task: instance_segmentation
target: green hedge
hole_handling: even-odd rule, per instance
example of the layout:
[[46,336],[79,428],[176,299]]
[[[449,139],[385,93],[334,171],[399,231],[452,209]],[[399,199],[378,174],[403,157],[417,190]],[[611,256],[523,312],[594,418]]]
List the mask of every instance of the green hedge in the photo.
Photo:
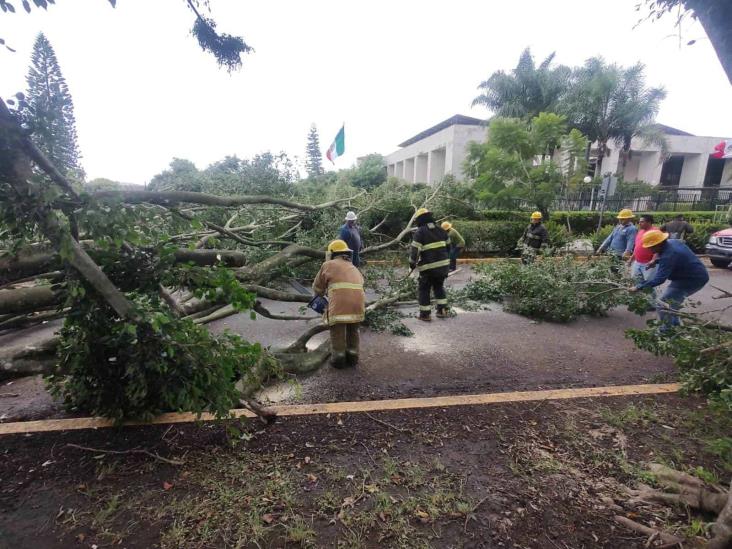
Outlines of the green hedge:
[[[472,254],[487,255],[517,255],[516,244],[529,222],[507,221],[488,221],[452,220],[453,224],[466,240],[466,251]],[[591,240],[596,250],[599,246],[612,231],[614,224],[603,225],[600,231],[595,231],[593,227],[580,235],[573,225],[574,233],[570,235],[565,225],[552,220],[546,224],[550,237],[550,243],[552,247],[560,247],[574,239],[587,238]],[[687,243],[694,252],[700,254],[705,252],[705,245],[712,233],[729,226],[724,223],[702,222],[690,221],[694,231],[687,239]],[[657,225],[663,223],[663,218]]]
[[[550,213],[549,220],[567,227],[569,222],[569,226],[574,234],[589,234],[596,231],[600,217],[599,212],[594,211],[590,212],[580,211],[567,212],[558,211]],[[654,222],[661,223],[672,220],[677,215],[683,213],[688,222],[713,222],[715,213],[711,211],[705,212],[667,212],[659,211],[650,213],[654,216]],[[512,221],[529,222],[530,212],[499,210],[488,210],[482,212],[482,217],[488,221]],[[602,225],[613,225],[616,221],[617,212],[604,212],[602,219]],[[645,212],[636,212],[637,217]]]
[[[516,245],[528,225],[527,221],[485,221],[453,220],[453,226],[459,231],[466,241],[466,251],[473,254],[510,256],[517,255]],[[546,226],[550,236],[550,246],[555,247],[563,246],[572,239],[565,227],[550,221]]]

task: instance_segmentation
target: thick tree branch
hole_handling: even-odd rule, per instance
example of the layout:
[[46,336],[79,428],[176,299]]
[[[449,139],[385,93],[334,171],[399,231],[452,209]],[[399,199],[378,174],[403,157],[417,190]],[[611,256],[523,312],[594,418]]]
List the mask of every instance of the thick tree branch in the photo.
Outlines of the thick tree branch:
[[365,190],[353,197],[335,200],[315,205],[303,204],[270,196],[260,195],[220,196],[202,193],[183,191],[102,191],[92,194],[96,199],[101,200],[114,199],[133,204],[147,203],[170,207],[182,203],[191,203],[223,207],[235,207],[243,205],[268,204],[303,211],[315,211],[332,207],[352,201],[365,193]]

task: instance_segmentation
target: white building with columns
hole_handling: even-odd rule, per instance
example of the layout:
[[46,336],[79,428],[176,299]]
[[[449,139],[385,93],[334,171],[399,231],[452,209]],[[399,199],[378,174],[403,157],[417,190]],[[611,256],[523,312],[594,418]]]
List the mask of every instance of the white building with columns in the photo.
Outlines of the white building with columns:
[[[624,171],[624,180],[629,181],[641,181],[665,187],[696,188],[707,187],[732,187],[732,159],[715,159],[711,155],[716,145],[725,139],[721,137],[697,136],[667,126],[658,125],[663,131],[667,144],[666,155],[662,155],[660,145],[647,143],[635,137],[631,143],[631,154]],[[603,160],[601,171],[615,173],[618,167],[620,147],[616,144],[609,143],[610,152]]]
[[462,178],[462,166],[467,154],[468,143],[472,141],[483,142],[486,138],[486,124],[483,120],[461,115],[456,115],[410,138],[399,145],[400,149],[386,157],[387,175],[397,177],[412,183],[436,184],[447,174],[452,174],[458,179]]
[[[715,159],[710,156],[716,145],[726,138],[720,137],[698,136],[663,125],[659,125],[665,135],[667,150],[663,156],[660,146],[634,138],[631,144],[631,154],[624,171],[624,179],[629,182],[636,181],[667,187],[694,188],[711,187],[732,187],[732,159]],[[400,149],[386,157],[387,174],[414,183],[434,184],[450,173],[458,179],[464,178],[462,168],[471,141],[484,142],[487,136],[487,121],[461,115],[456,115],[400,143]],[[611,142],[601,168],[603,173],[615,173],[618,167],[620,146]],[[596,149],[592,150],[590,172],[594,171],[593,161],[596,156]]]

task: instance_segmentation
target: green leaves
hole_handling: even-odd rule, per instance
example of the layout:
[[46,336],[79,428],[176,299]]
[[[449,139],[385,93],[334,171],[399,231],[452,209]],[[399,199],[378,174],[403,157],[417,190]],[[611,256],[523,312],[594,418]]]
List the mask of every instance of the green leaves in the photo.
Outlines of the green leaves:
[[[89,296],[75,294],[77,298],[62,330],[58,366],[47,379],[53,394],[62,399],[68,407],[111,418],[119,422],[129,419],[145,420],[167,411],[213,412],[219,417],[228,417],[228,410],[237,406],[241,395],[235,385],[238,379],[256,380],[262,377],[251,376],[251,370],[263,359],[260,345],[250,344],[238,337],[228,334],[213,336],[205,328],[188,321],[174,318],[167,311],[143,296],[131,296],[149,324],[132,324],[116,318],[106,305]],[[277,374],[274,363],[268,366],[272,374]]]
[[631,283],[615,272],[613,259],[605,258],[579,263],[569,256],[561,259],[548,258],[526,265],[512,262],[499,263],[478,268],[483,277],[465,287],[467,298],[478,302],[501,301],[506,310],[532,318],[557,322],[569,322],[582,315],[605,316],[610,308],[629,302],[629,294],[622,289]]
[[732,411],[732,333],[688,322],[684,326],[662,332],[657,329],[658,325],[654,320],[648,329],[644,330],[631,329],[626,331],[626,336],[633,340],[637,347],[655,354],[673,357],[675,363],[679,369],[680,379],[686,391],[697,392],[707,395],[713,403],[728,411]]

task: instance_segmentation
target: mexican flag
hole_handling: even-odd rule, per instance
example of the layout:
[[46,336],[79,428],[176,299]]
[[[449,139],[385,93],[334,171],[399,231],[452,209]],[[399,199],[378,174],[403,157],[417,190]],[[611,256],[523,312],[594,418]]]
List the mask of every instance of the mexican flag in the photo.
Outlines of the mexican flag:
[[714,158],[732,158],[732,139],[727,139],[729,140],[724,140],[715,146],[714,151],[711,155]]
[[345,141],[344,126],[342,126],[326,153],[326,157],[333,163],[337,157],[342,156],[345,151]]

